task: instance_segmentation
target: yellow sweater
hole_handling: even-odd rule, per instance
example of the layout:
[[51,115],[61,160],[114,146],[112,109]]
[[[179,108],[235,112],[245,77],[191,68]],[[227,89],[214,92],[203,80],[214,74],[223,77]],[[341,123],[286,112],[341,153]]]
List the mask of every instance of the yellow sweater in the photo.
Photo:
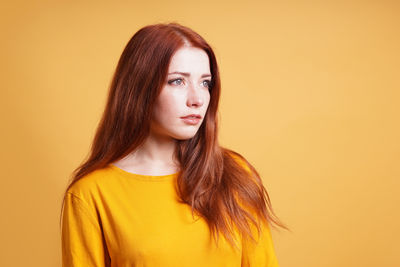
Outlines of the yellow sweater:
[[130,173],[111,164],[106,168],[97,170],[79,180],[70,188],[65,196],[64,214],[62,220],[62,263],[64,267],[100,267],[104,266],[133,267],[237,267],[241,266],[262,267],[279,267],[275,254],[269,226],[265,224],[263,234],[256,245],[249,242],[240,241],[240,251],[234,248],[220,235],[219,242],[217,247],[209,232],[208,226],[202,217],[192,217],[191,209],[189,205],[178,203],[173,185],[177,175],[151,176]]

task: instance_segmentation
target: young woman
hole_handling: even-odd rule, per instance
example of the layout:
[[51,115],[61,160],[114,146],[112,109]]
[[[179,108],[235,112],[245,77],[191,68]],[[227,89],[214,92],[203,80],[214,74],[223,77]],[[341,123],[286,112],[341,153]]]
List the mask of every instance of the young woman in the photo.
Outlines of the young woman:
[[274,214],[267,192],[257,172],[251,164],[237,152],[219,146],[217,135],[217,112],[221,86],[217,63],[213,50],[201,36],[190,29],[176,23],[148,25],[138,31],[127,44],[121,56],[112,81],[104,114],[97,130],[88,159],[75,170],[73,178],[64,195],[61,220],[62,224],[62,266],[125,266],[172,267],[189,266],[216,267],[253,266],[278,267],[270,232],[270,223],[286,228]]

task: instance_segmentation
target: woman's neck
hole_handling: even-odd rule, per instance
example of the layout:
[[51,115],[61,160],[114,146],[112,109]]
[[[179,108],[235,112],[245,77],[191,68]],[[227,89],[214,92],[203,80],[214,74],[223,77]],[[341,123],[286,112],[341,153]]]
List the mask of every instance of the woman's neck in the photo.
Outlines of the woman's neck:
[[178,172],[179,168],[177,160],[173,158],[177,145],[177,139],[163,137],[152,134],[150,134],[143,144],[134,151],[123,158],[113,163],[116,166],[129,172],[146,175],[159,175],[172,174]]

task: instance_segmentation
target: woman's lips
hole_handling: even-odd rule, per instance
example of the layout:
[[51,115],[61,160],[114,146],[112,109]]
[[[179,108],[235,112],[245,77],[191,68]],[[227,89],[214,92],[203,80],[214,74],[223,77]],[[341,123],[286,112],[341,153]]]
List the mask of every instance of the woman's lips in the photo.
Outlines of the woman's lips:
[[186,117],[181,117],[181,118],[184,122],[185,123],[191,125],[195,125],[199,123],[201,119],[201,116],[200,115],[192,114],[193,115],[184,116]]

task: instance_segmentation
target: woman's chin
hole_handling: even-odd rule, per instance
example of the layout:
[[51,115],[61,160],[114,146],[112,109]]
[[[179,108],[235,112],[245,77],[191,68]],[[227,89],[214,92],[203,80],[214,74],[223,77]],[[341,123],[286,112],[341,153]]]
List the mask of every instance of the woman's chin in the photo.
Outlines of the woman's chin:
[[197,131],[193,131],[191,132],[179,133],[175,133],[173,136],[174,139],[179,140],[187,140],[192,138],[196,135]]

